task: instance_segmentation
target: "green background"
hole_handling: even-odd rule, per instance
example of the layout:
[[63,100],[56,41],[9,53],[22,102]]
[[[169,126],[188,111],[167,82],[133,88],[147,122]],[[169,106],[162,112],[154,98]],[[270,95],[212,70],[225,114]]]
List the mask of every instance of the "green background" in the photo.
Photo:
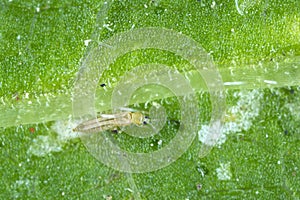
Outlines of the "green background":
[[[111,195],[113,199],[285,199],[300,199],[299,148],[299,112],[291,112],[290,109],[299,110],[300,94],[299,86],[300,24],[300,1],[287,1],[271,0],[239,1],[239,5],[243,7],[244,14],[238,13],[235,1],[157,1],[114,1],[103,8],[103,2],[97,1],[48,1],[1,1],[0,6],[0,89],[0,125],[1,171],[0,198],[7,199],[104,199]],[[247,84],[239,88],[227,87],[227,100],[229,108],[238,101],[234,95],[236,89],[246,90],[257,89],[261,95],[259,115],[253,119],[250,129],[227,135],[227,141],[202,159],[196,156],[201,143],[196,139],[190,148],[178,161],[163,169],[149,173],[132,175],[115,171],[106,167],[91,156],[79,139],[73,139],[62,144],[55,132],[49,128],[58,120],[67,120],[72,113],[71,92],[80,65],[91,48],[103,40],[123,31],[148,26],[169,28],[185,34],[198,41],[205,50],[210,53],[224,81],[247,80]],[[108,78],[111,74],[118,76],[126,71],[126,68],[117,68],[120,63],[127,64],[128,69],[136,64],[150,62],[181,63],[175,56],[149,52],[136,52],[135,59],[125,56],[115,63],[111,73],[104,74],[104,78]],[[43,156],[33,155],[27,151],[41,135],[50,136],[49,144],[57,143],[62,149],[57,152],[53,151]],[[115,139],[126,142],[125,148],[136,150],[154,150],[149,144],[157,142],[157,138],[152,138],[142,143],[120,135]],[[231,180],[218,180],[216,170],[221,164],[230,162]],[[209,104],[207,94],[199,93],[199,104],[204,107],[203,122],[209,115]],[[277,80],[276,88],[271,89],[260,80]],[[172,132],[172,126],[169,134],[162,134],[168,141],[176,129],[176,123]],[[176,112],[176,101],[170,100],[175,104],[168,109],[171,114]],[[86,48],[85,41],[91,39],[90,45]]]

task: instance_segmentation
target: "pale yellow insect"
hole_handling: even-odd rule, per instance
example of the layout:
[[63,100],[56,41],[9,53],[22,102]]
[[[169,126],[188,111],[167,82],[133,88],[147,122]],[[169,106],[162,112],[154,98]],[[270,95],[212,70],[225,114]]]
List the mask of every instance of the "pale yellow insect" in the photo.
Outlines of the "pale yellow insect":
[[145,116],[140,112],[120,112],[122,113],[112,114],[103,114],[98,117],[95,119],[89,120],[84,122],[80,124],[75,128],[72,130],[75,132],[96,133],[108,130],[115,130],[122,127],[128,126],[133,124],[139,126],[143,124],[147,123],[147,117]]

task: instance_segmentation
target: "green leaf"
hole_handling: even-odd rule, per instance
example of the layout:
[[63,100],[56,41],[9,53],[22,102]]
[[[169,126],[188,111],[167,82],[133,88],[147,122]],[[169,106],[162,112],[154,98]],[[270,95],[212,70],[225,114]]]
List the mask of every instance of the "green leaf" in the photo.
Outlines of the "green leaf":
[[[299,184],[299,113],[300,91],[299,87],[300,73],[300,5],[298,0],[281,1],[277,0],[265,1],[257,0],[225,1],[171,1],[167,0],[139,1],[134,0],[105,2],[93,1],[8,1],[0,3],[0,124],[1,172],[0,197],[4,199],[111,199],[203,199],[250,199],[255,198],[268,199],[296,199],[300,197]],[[97,46],[105,47],[105,42],[119,34],[129,31],[148,27],[156,27],[169,29],[182,34],[196,41],[209,55],[222,78],[226,90],[227,114],[224,120],[224,132],[218,145],[205,157],[200,159],[198,153],[202,143],[196,138],[189,148],[178,160],[163,168],[153,172],[134,174],[120,172],[108,167],[94,158],[85,145],[72,130],[74,113],[72,102],[74,98],[73,90],[84,67],[86,59]],[[172,52],[153,48],[130,51],[119,57],[104,70],[99,82],[107,84],[107,88],[98,87],[95,93],[97,102],[105,102],[95,106],[96,112],[108,112],[111,108],[111,95],[123,75],[138,66],[150,63],[161,63],[186,75],[192,84],[198,100],[200,130],[204,131],[210,120],[212,105],[204,82],[199,84],[199,75],[189,61]],[[126,150],[136,152],[154,152],[166,146],[175,136],[181,125],[178,98],[160,87],[160,96],[154,97],[137,90],[136,108],[146,109],[148,103],[156,102],[163,106],[168,115],[167,124],[160,133],[145,139],[137,138],[124,134],[110,136]]]

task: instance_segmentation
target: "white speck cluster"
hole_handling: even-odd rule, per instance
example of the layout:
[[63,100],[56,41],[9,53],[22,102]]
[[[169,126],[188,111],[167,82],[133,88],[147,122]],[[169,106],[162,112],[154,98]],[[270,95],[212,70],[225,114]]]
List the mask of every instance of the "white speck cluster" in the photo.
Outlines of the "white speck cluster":
[[45,135],[37,136],[37,138],[33,140],[33,142],[29,148],[28,151],[29,154],[32,154],[36,156],[42,157],[52,152],[57,152],[62,151],[63,146],[68,140],[79,137],[79,133],[75,132],[71,130],[76,127],[76,123],[72,121],[71,122],[71,119],[67,121],[56,121],[51,127],[51,129],[57,133],[56,137],[52,135]]
[[58,135],[58,139],[61,141],[67,141],[71,139],[77,138],[79,137],[79,133],[75,132],[73,132],[73,130],[78,124],[70,119],[67,121],[56,121],[51,127],[52,130],[55,131]]
[[41,136],[36,136],[38,137],[34,139],[33,142],[29,148],[27,152],[36,156],[42,157],[52,152],[58,152],[62,150],[61,144],[60,144],[58,140],[57,140],[52,136],[47,136],[39,135]]
[[[219,138],[217,144],[219,145],[223,144],[226,140],[226,135],[230,133],[239,133],[242,131],[247,131],[252,125],[253,119],[259,115],[260,107],[260,101],[263,97],[263,93],[259,90],[254,90],[250,91],[241,91],[234,93],[234,97],[239,98],[238,102],[233,106],[227,108],[227,112],[223,126],[220,134],[217,134]],[[204,125],[199,131],[198,134],[199,141],[205,144],[208,140],[207,137],[212,137],[211,129],[208,125]]]
[[232,176],[232,174],[230,170],[230,162],[226,163],[220,163],[220,167],[216,169],[217,176],[219,180],[230,180]]

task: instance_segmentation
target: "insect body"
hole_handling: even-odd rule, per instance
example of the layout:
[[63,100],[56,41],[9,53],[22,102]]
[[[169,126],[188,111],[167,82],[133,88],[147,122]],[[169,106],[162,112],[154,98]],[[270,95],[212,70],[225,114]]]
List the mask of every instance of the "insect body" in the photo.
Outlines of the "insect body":
[[95,119],[89,120],[84,122],[80,124],[75,128],[73,130],[74,132],[78,132],[95,133],[104,131],[109,130],[115,130],[118,128],[128,126],[133,124],[138,126],[143,124],[147,122],[146,121],[147,117],[146,117],[140,112],[121,112],[123,113],[113,114],[103,114],[98,117]]

